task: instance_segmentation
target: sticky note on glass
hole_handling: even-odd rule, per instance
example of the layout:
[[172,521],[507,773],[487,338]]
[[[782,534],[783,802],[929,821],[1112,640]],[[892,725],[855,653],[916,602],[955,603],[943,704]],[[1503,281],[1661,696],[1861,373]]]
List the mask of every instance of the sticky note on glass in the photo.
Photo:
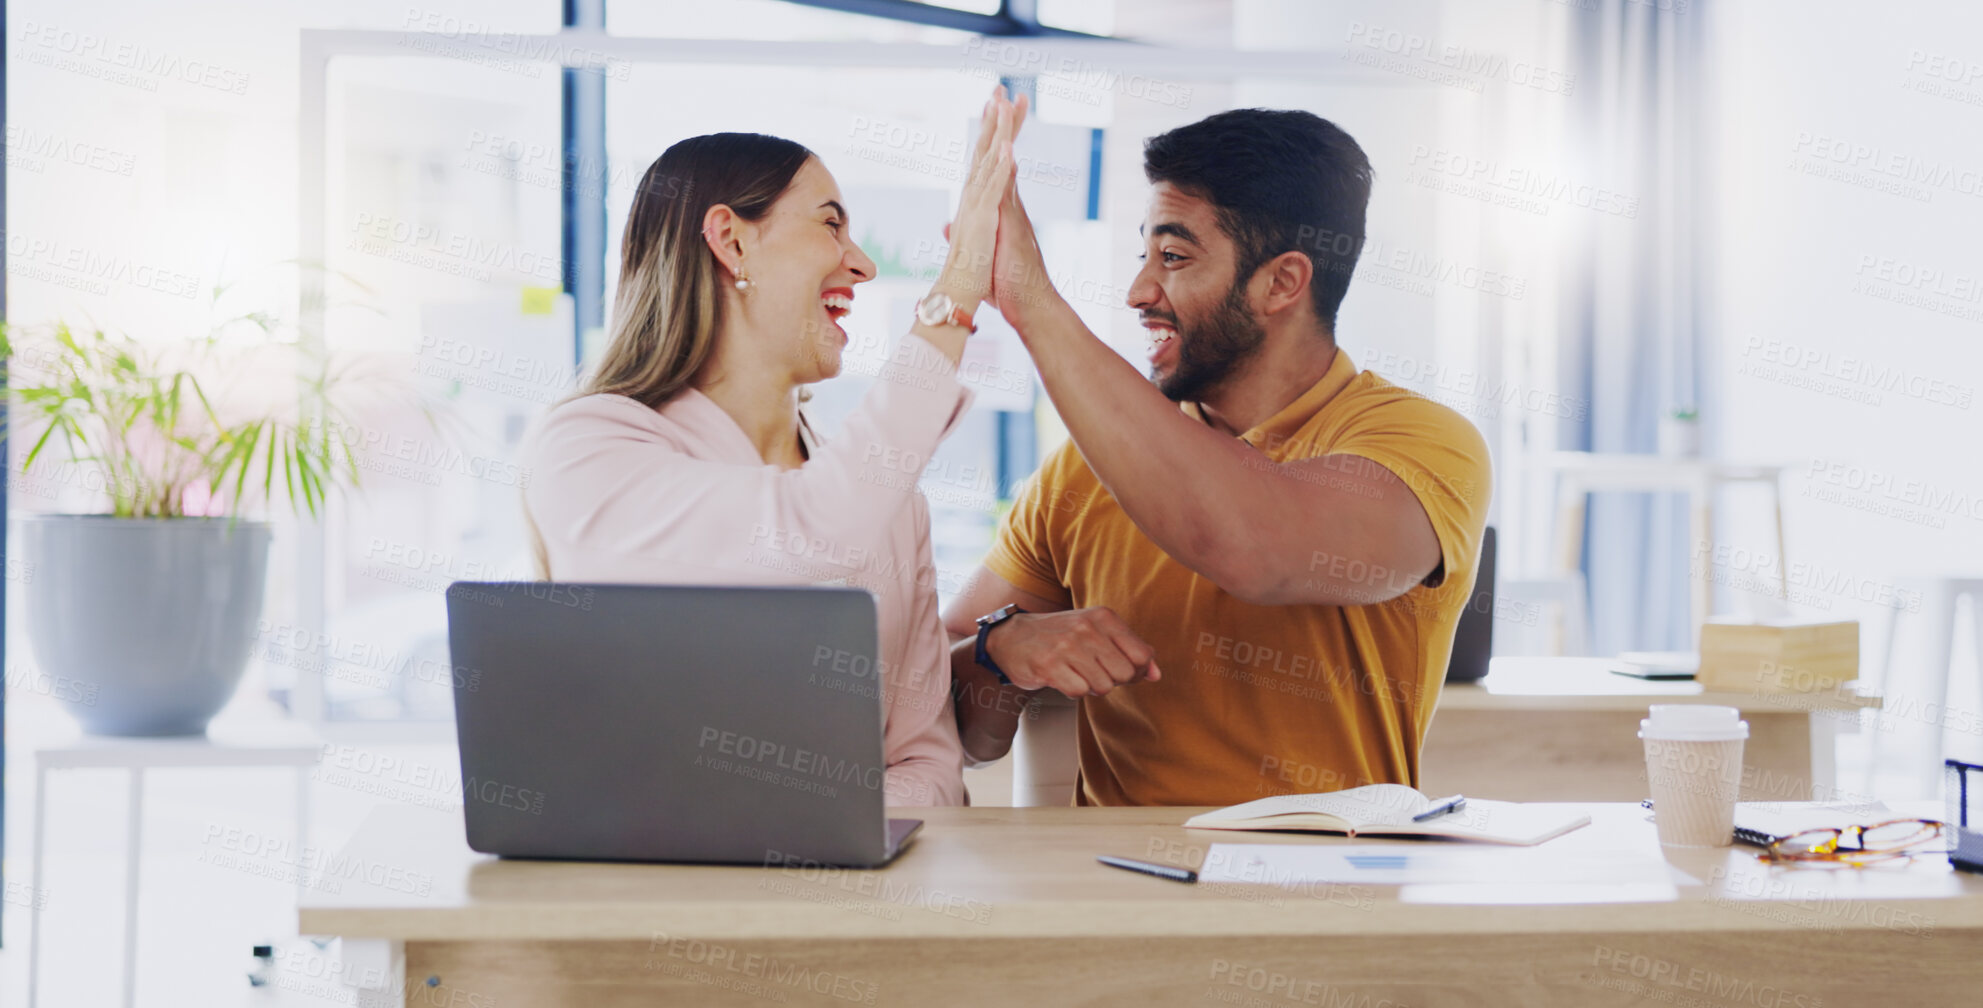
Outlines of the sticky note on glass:
[[549,315],[554,313],[558,296],[563,292],[558,287],[545,287],[527,286],[522,289],[520,310],[523,315]]

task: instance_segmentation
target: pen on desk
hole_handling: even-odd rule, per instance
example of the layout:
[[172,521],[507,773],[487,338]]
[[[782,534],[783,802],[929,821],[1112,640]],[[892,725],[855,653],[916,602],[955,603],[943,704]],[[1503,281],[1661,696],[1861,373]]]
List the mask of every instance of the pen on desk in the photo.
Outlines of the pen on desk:
[[1421,822],[1447,813],[1461,810],[1465,803],[1465,798],[1460,795],[1455,795],[1448,798],[1437,801],[1428,810],[1412,817],[1412,822]]
[[1163,865],[1110,856],[1098,856],[1097,860],[1102,864],[1126,870],[1155,876],[1181,882],[1192,883],[1197,882],[1197,872],[1189,869]]

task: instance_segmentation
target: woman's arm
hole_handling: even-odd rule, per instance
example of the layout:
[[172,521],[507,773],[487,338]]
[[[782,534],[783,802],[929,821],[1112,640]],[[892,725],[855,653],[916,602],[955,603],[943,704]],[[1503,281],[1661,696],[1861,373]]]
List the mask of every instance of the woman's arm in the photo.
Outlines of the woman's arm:
[[947,640],[938,612],[927,502],[919,499],[912,504],[916,558],[908,605],[908,644],[899,667],[883,669],[887,700],[884,738],[887,763],[887,796],[889,805],[954,805],[966,803],[961,771],[963,760],[951,698]]
[[525,494],[530,513],[555,558],[561,547],[609,551],[625,558],[722,571],[772,561],[863,567],[888,560],[873,554],[915,495],[923,466],[960,417],[969,399],[948,359],[912,334],[842,427],[807,464],[792,470],[695,458],[660,434],[653,411],[628,398],[597,395],[567,403],[549,416],[520,455],[528,482]]

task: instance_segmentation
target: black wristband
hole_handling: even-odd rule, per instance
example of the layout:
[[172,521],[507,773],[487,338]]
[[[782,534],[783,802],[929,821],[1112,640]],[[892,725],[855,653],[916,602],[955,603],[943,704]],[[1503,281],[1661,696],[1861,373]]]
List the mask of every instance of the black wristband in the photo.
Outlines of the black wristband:
[[1012,681],[990,656],[987,647],[988,635],[992,629],[1012,616],[1025,612],[1015,604],[1005,606],[977,619],[978,630],[974,656],[976,663],[982,667],[995,673],[1001,685],[1013,685]]

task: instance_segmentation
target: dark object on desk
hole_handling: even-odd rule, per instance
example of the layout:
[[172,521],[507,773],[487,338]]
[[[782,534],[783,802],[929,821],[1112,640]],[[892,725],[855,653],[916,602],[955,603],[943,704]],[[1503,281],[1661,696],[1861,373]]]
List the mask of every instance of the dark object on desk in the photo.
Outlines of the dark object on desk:
[[1946,821],[1956,828],[1954,843],[1949,856],[1952,865],[1957,869],[1972,872],[1983,872],[1983,766],[1950,759],[1945,761],[1945,798],[1947,805]]
[[1654,681],[1694,680],[1699,666],[1699,655],[1692,653],[1670,652],[1624,652],[1619,655],[1610,671],[1615,674]]
[[1652,681],[1691,681],[1696,677],[1693,671],[1678,671],[1638,666],[1614,666],[1608,670],[1614,674]]
[[1972,829],[1957,827],[1955,831],[1955,845],[1949,855],[1952,866],[1959,870],[1983,874],[1983,833]]
[[1945,762],[1945,797],[1947,808],[1945,819],[1951,824],[1983,831],[1983,766],[1949,758]]
[[895,857],[922,821],[885,819],[882,722],[878,707],[877,616],[873,595],[856,588],[777,588],[455,582],[447,591],[454,700],[469,847],[507,857],[876,868]]
[[1412,817],[1412,822],[1422,822],[1448,813],[1460,811],[1465,807],[1466,799],[1460,795],[1455,795],[1449,798],[1439,800],[1429,809]]
[[1491,655],[1495,605],[1496,529],[1490,525],[1483,530],[1474,588],[1456,626],[1446,679],[1450,683],[1476,683],[1488,674]]
[[1183,868],[1156,864],[1112,856],[1098,856],[1097,861],[1105,865],[1130,871],[1186,883],[1196,883],[1198,875],[1195,871]]

